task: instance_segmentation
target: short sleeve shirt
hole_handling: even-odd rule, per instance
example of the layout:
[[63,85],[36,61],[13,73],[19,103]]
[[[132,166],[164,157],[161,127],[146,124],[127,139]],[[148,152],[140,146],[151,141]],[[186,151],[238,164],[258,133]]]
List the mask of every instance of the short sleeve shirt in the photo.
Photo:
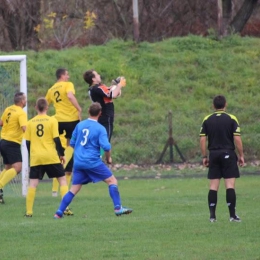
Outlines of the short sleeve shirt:
[[239,136],[241,135],[240,131],[240,127],[237,118],[233,115],[227,113],[221,110],[214,113],[205,117],[202,123],[200,132],[200,136],[208,136],[208,149],[211,150],[228,149],[235,150],[234,140],[234,136]]
[[58,122],[56,118],[45,115],[37,115],[29,121],[26,129],[25,136],[26,140],[30,141],[30,166],[46,165],[60,163],[60,161],[54,140],[54,138],[59,137],[58,126]]
[[67,96],[68,93],[71,92],[75,95],[75,90],[74,86],[72,82],[57,82],[49,89],[46,95],[46,99],[49,104],[53,103],[55,110],[55,116],[59,123],[60,122],[71,122],[79,120],[78,111],[70,101]]
[[11,106],[7,107],[2,115],[1,119],[3,123],[3,125],[1,133],[1,139],[2,139],[20,144],[21,144],[23,136],[23,132],[22,127],[27,125],[27,114],[20,106],[14,105]]

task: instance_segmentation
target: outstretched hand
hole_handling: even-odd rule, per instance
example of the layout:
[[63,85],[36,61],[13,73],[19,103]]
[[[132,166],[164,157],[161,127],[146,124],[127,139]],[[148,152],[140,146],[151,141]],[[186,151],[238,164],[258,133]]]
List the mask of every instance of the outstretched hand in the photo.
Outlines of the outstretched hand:
[[117,79],[112,80],[112,85],[118,85],[118,83],[121,87],[125,87],[126,85],[126,81],[125,77],[121,76],[119,77],[115,78]]
[[118,83],[122,86],[120,87],[125,87],[126,85],[126,79],[124,77],[120,77],[120,82]]

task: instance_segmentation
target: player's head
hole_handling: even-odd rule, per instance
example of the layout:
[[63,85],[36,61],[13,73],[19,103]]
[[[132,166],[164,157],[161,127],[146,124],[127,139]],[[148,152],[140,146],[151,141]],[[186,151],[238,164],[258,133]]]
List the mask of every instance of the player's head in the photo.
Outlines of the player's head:
[[83,77],[86,83],[87,83],[91,86],[92,85],[101,83],[101,76],[94,70],[93,69],[86,71],[83,75]]
[[218,95],[214,97],[213,101],[213,105],[215,109],[224,109],[226,106],[226,100],[224,96],[222,95]]
[[26,102],[27,102],[25,94],[22,92],[17,92],[14,96],[14,104],[19,106],[24,107],[26,106]]
[[101,112],[102,108],[100,104],[101,103],[95,102],[91,104],[89,108],[89,112],[90,116],[95,117],[97,117],[101,115]]
[[57,80],[68,81],[69,77],[69,74],[67,69],[63,68],[60,68],[56,70],[56,76]]
[[38,98],[36,102],[36,106],[35,107],[37,111],[41,113],[46,112],[48,108],[48,104],[47,100],[43,97],[39,98]]

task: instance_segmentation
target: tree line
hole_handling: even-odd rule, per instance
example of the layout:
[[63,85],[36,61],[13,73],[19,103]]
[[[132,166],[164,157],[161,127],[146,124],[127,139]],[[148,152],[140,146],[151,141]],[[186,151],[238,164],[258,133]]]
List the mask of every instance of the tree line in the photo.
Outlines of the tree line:
[[[7,51],[20,50],[61,49],[73,46],[84,46],[90,44],[98,45],[103,44],[111,39],[116,38],[127,40],[133,39],[133,2],[122,0],[76,0],[72,1],[64,0],[1,0],[0,11],[0,51]],[[206,35],[213,31],[217,39],[233,33],[242,33],[251,17],[260,17],[260,5],[258,0],[144,0],[138,0],[138,26],[139,30],[138,41],[156,42],[170,37],[179,36],[184,36],[188,34]]]

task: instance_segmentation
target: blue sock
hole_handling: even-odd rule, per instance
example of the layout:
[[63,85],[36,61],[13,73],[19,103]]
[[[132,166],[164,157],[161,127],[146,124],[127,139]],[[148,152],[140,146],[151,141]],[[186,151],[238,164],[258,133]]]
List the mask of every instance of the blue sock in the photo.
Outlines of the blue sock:
[[75,195],[70,191],[69,192],[65,194],[60,204],[59,208],[56,213],[57,214],[60,216],[64,215],[63,214],[63,213],[67,207],[71,202],[73,199]]
[[109,193],[114,205],[114,209],[120,209],[121,205],[121,201],[119,192],[118,190],[118,186],[113,184],[109,186]]

